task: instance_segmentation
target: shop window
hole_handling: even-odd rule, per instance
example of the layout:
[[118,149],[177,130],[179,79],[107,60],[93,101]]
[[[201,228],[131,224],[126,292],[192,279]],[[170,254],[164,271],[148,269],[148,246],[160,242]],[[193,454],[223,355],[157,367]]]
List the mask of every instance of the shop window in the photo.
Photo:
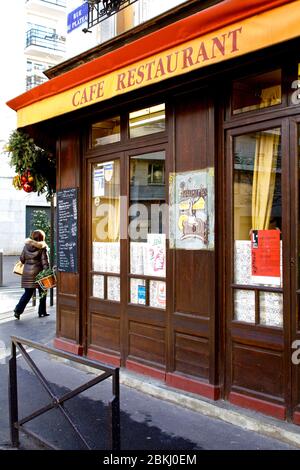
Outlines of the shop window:
[[134,138],[165,131],[165,104],[158,105],[136,111],[129,114],[129,132],[130,138]]
[[129,220],[130,254],[130,303],[162,309],[166,309],[166,284],[164,280],[166,273],[166,226],[165,185],[164,181],[165,167],[165,151],[160,151],[130,157],[130,197]]
[[119,142],[121,138],[120,131],[120,116],[108,119],[92,124],[91,141],[91,147],[94,148],[100,146],[117,142]]
[[94,164],[92,168],[92,268],[93,272],[92,279],[92,295],[97,298],[115,301],[120,301],[120,279],[119,275],[120,271],[120,164],[118,160],[107,162]]
[[[281,181],[281,136],[279,128],[247,134],[235,137],[234,142],[234,258],[234,316],[235,320],[271,326],[282,327],[282,242],[281,238],[282,216]],[[264,286],[268,286],[268,291],[264,291]]]
[[282,95],[281,86],[281,70],[279,69],[270,72],[245,78],[240,80],[235,80],[233,83],[232,100],[232,109],[234,115],[246,112],[265,108],[281,104]]

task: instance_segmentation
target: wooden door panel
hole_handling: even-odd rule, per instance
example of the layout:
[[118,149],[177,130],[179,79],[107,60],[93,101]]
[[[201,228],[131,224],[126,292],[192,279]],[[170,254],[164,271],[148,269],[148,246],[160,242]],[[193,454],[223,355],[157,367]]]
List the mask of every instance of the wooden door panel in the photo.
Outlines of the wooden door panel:
[[[215,384],[216,379],[214,373],[216,366],[215,344],[216,339],[214,333],[216,292],[215,287],[215,251],[193,250],[172,249],[174,286],[170,327],[171,345],[171,352],[174,356],[169,357],[170,371],[176,375],[181,374]],[[175,102],[175,138],[174,173],[180,173],[200,170],[215,166],[214,143],[214,115],[208,93],[203,89],[196,92],[179,96]]]
[[114,353],[118,353],[120,349],[120,323],[119,318],[114,318],[91,311],[90,314],[89,328],[90,334],[89,333],[90,342],[88,346],[94,348],[101,347],[101,350],[107,353],[113,352]]
[[214,275],[214,253],[202,251],[198,251],[176,250],[175,257],[175,290],[176,294],[175,301],[175,311],[180,312],[186,312],[201,316],[209,317],[214,305],[213,297]]
[[257,392],[258,397],[264,395],[264,399],[277,398],[284,398],[284,368],[283,351],[279,352],[237,343],[234,342],[232,346],[232,390],[241,391],[241,389],[253,393]]
[[209,342],[208,338],[201,337],[177,331],[175,333],[175,370],[184,374],[209,379]]
[[133,360],[142,360],[146,361],[154,366],[165,366],[165,328],[151,325],[147,325],[133,321],[129,321],[129,350],[128,359]]
[[[58,310],[57,334],[58,338],[71,340],[79,346],[82,342],[82,333],[80,330],[80,324],[82,320],[80,313],[80,278],[79,273],[58,272],[57,308]],[[74,128],[70,130],[65,129],[61,136],[57,142],[57,190],[69,188],[80,188],[80,132],[76,132]],[[81,214],[79,213],[78,225],[80,226],[81,222]],[[79,208],[81,203],[81,195],[79,191]],[[80,252],[80,238],[78,244],[78,255]],[[78,266],[80,265],[80,257],[79,255]]]

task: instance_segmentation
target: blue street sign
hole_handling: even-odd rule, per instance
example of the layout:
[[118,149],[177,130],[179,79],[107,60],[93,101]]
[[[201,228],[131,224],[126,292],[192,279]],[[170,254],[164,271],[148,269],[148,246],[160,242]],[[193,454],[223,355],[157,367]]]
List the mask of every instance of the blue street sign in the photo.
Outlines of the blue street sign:
[[86,23],[88,19],[88,3],[86,2],[79,7],[78,7],[74,10],[68,14],[67,23],[67,32],[69,33],[73,31],[75,29],[84,25],[85,21]]

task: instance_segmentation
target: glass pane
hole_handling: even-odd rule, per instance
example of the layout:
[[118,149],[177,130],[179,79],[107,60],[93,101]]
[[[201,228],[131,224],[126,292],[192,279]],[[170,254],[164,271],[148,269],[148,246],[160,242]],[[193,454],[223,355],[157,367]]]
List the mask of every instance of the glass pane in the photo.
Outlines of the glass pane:
[[94,275],[93,278],[93,297],[98,297],[96,298],[104,299],[104,276],[100,275]]
[[91,144],[92,148],[120,141],[121,136],[120,135],[120,116],[108,119],[92,124],[92,140]]
[[264,74],[256,75],[239,80],[235,80],[233,83],[233,89],[232,104],[233,114],[237,114],[245,112],[272,106],[277,105],[281,103],[281,70],[279,69]]
[[92,174],[92,266],[93,271],[115,273],[120,273],[120,165],[118,160],[109,162],[94,164]]
[[118,277],[107,276],[107,299],[109,300],[116,301],[120,301],[120,278]]
[[255,292],[247,290],[234,290],[234,320],[241,321],[249,323],[255,323]]
[[152,280],[154,281],[150,281],[150,307],[165,309],[166,307],[166,283],[162,281],[156,281]]
[[283,325],[283,298],[282,294],[278,293],[266,292],[260,292],[260,323],[264,325],[282,327]]
[[130,113],[129,116],[129,128],[130,138],[133,138],[147,135],[164,131],[165,129],[165,104],[161,104],[150,108],[146,108]]
[[131,157],[130,162],[130,197],[129,220],[130,252],[130,272],[133,274],[140,274],[158,277],[165,277],[166,273],[166,226],[167,218],[165,200],[165,151],[160,151]]
[[146,305],[146,281],[141,279],[131,279],[130,282],[130,302],[134,304],[137,304]]
[[248,285],[254,284],[278,287],[282,286],[282,256],[281,237],[282,215],[281,188],[281,142],[280,129],[278,128],[239,136],[234,139],[234,268],[234,283]]

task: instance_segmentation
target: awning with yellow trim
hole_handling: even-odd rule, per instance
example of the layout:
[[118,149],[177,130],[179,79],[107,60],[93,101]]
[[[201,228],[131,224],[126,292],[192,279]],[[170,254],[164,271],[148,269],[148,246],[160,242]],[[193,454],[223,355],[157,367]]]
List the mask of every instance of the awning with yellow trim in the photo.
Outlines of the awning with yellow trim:
[[107,100],[113,97],[213,64],[246,54],[299,36],[300,12],[300,0],[251,0],[247,1],[233,0],[226,0],[222,2],[152,33],[50,80],[9,101],[8,106],[17,111],[19,128],[36,123]]

